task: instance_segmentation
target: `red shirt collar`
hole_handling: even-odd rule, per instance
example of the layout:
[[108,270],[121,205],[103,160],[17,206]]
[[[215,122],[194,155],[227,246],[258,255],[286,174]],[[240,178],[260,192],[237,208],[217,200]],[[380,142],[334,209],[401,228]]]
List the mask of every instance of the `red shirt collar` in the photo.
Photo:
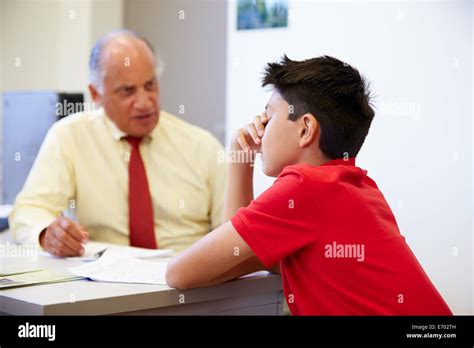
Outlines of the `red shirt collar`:
[[328,161],[320,166],[333,165],[342,165],[355,166],[355,157],[350,157],[352,158],[340,158]]

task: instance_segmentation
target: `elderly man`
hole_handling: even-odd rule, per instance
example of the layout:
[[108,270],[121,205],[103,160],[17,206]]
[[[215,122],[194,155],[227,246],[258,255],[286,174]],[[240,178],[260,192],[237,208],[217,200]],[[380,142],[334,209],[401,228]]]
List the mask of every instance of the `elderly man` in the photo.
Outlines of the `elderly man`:
[[[46,137],[24,186],[16,199],[10,221],[14,237],[19,242],[40,244],[42,248],[57,256],[76,256],[84,254],[83,244],[90,240],[149,248],[169,248],[179,251],[190,245],[221,223],[225,174],[225,164],[218,162],[218,152],[222,150],[220,143],[208,132],[190,124],[160,109],[159,92],[153,49],[145,39],[130,31],[111,32],[97,41],[91,53],[89,90],[95,103],[102,107],[98,110],[71,115],[53,125]],[[72,208],[76,220],[68,219],[62,213]]]

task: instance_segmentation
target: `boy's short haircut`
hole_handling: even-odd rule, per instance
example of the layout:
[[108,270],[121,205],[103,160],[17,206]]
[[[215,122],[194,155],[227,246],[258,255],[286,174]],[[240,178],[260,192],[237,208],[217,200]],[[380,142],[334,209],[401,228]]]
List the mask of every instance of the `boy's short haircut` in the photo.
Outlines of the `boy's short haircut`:
[[364,78],[356,69],[335,58],[328,56],[324,56],[301,61],[293,61],[285,55],[280,63],[268,63],[261,86],[272,85],[286,101],[290,104],[289,119],[294,121],[308,112],[313,115],[319,123],[321,131],[319,143],[320,150],[331,159],[355,157],[358,153],[368,133],[374,114],[371,104],[369,87]]

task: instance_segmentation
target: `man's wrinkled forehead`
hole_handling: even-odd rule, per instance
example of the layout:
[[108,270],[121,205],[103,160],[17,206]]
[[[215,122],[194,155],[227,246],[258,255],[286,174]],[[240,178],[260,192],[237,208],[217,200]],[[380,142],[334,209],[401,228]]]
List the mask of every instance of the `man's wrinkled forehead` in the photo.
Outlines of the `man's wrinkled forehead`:
[[101,66],[106,70],[109,68],[133,68],[135,64],[146,64],[153,68],[155,64],[154,55],[150,48],[140,39],[131,37],[127,38],[117,38],[106,44],[104,48],[103,55],[101,61],[103,65]]
[[127,66],[127,61],[124,63],[123,59],[128,59],[128,56],[123,56],[121,52],[109,60],[104,67],[104,76],[105,80],[113,83],[114,84],[131,84],[145,82],[156,78],[156,71],[154,62],[147,59],[139,58],[138,59],[130,58],[130,66]]

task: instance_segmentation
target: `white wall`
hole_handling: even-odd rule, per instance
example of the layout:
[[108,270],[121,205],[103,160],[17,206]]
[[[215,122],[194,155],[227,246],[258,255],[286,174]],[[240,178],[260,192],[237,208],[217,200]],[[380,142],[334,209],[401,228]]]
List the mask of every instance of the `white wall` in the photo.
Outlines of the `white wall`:
[[[0,38],[2,66],[2,91],[27,90],[52,90],[66,92],[87,92],[88,74],[88,61],[90,49],[97,37],[113,29],[121,28],[123,20],[122,7],[122,1],[106,0],[95,2],[91,0],[58,1],[52,0],[2,0],[0,4],[1,19],[0,23],[2,30]],[[17,59],[20,59],[20,65],[16,66]]]
[[[472,6],[470,1],[410,3],[301,1],[290,0],[289,28],[245,31],[236,31],[236,1],[228,5],[227,72],[227,139],[240,127],[262,111],[270,94],[260,87],[263,68],[267,62],[276,61],[286,52],[291,59],[301,59],[328,54],[344,60],[358,68],[371,82],[375,96],[376,116],[367,140],[358,158],[358,165],[367,169],[384,193],[397,218],[402,233],[432,280],[456,314],[472,314],[472,253],[472,116]],[[258,167],[255,183],[257,193],[262,192],[273,180],[264,176]]]
[[[91,48],[96,39],[110,30],[122,28],[123,22],[123,0],[103,0],[99,1],[85,0],[60,1],[55,0],[0,0],[0,92],[13,91],[51,90],[61,92],[83,92],[87,100],[91,101],[87,90],[88,78],[88,61]],[[0,164],[0,203],[2,194],[1,162]],[[1,123],[2,117],[2,108],[0,108],[0,136],[2,132]]]
[[211,131],[222,143],[225,138],[225,124],[226,46],[227,3],[223,1],[197,0],[128,0],[124,2],[125,8],[125,24],[127,28],[137,31],[146,36],[164,62],[164,72],[160,78],[160,102],[163,109],[187,121]]

